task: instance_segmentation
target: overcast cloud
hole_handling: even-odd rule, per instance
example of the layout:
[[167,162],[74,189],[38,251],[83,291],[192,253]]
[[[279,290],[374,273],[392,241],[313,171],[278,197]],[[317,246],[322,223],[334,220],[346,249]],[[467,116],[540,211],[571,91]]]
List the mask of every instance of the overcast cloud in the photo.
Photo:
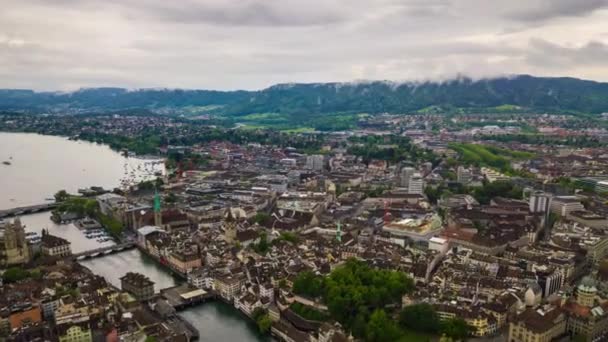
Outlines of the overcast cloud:
[[459,75],[467,75],[475,78],[524,73],[542,76],[571,76],[608,82],[608,0],[520,0],[498,1],[476,0],[143,0],[0,0],[0,88],[29,88],[39,90],[72,90],[82,87],[115,86],[134,88],[143,87],[226,89],[260,89],[276,83],[347,81],[366,79],[399,80],[441,80]]

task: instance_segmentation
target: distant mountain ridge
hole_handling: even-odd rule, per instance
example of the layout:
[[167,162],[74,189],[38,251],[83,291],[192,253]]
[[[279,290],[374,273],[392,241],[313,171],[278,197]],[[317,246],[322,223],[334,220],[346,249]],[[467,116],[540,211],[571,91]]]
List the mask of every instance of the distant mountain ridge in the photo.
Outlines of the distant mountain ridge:
[[406,82],[372,81],[344,83],[308,83],[278,84],[259,91],[232,91],[161,89],[90,88],[67,93],[63,92],[36,92],[29,90],[0,89],[0,110],[32,112],[107,112],[133,109],[170,110],[177,112],[188,107],[202,107],[204,111],[233,116],[239,116],[254,113],[279,113],[293,115],[332,113],[408,113],[420,111],[490,110],[494,108],[543,112],[601,113],[608,112],[608,83],[598,82],[565,77],[554,78],[519,75],[518,76],[476,80],[464,77],[442,82]]

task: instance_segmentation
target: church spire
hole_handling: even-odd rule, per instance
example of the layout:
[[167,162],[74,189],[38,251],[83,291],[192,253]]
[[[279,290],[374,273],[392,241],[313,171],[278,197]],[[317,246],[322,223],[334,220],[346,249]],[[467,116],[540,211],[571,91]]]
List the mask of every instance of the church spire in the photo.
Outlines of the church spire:
[[337,223],[336,240],[341,243],[342,242],[342,238],[341,223],[339,220]]
[[161,201],[160,196],[157,190],[155,188],[154,205],[154,222],[155,226],[162,227],[162,220],[161,205]]

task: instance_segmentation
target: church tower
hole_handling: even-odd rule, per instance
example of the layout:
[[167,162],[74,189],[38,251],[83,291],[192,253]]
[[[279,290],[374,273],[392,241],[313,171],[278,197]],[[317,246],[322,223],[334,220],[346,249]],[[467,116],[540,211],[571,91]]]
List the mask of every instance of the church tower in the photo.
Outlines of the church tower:
[[336,240],[340,243],[342,242],[342,237],[341,222],[338,221],[337,224],[336,236]]
[[154,225],[162,228],[162,218],[161,205],[161,201],[160,196],[157,191],[155,191],[154,204]]
[[236,238],[237,224],[237,220],[233,213],[231,208],[228,208],[224,217],[223,227],[224,231],[224,237],[227,242],[232,243]]
[[2,256],[2,260],[0,260],[0,264],[5,265],[10,265],[28,263],[31,259],[31,253],[25,237],[25,229],[18,217],[11,223],[7,223],[4,227],[4,231],[3,238],[0,244],[0,255]]

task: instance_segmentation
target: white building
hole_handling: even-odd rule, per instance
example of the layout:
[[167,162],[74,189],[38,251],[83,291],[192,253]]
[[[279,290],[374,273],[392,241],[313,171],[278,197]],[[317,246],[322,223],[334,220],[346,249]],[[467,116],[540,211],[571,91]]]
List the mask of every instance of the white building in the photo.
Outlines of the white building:
[[260,297],[264,297],[269,298],[271,302],[274,301],[274,287],[269,283],[265,283],[267,284],[260,285]]
[[538,190],[537,192],[530,194],[529,200],[529,209],[531,213],[547,213],[550,209],[551,199],[551,195]]
[[324,156],[322,155],[311,155],[306,157],[306,168],[310,170],[319,171],[323,170],[324,162]]
[[509,177],[493,169],[484,167],[481,170],[481,172],[484,176],[490,183],[498,181],[508,181]]
[[469,183],[470,183],[472,176],[471,170],[461,166],[460,165],[457,169],[457,182],[458,182],[465,185]]
[[140,247],[145,248],[146,248],[146,240],[145,240],[147,235],[153,232],[159,231],[163,231],[164,233],[164,230],[159,227],[155,226],[145,226],[137,230],[137,243]]
[[65,239],[52,235],[43,232],[41,240],[41,254],[48,256],[54,256],[63,257],[68,256],[72,254],[71,247],[71,243]]
[[209,289],[213,288],[214,281],[213,277],[211,277],[207,271],[202,268],[198,268],[191,271],[188,275],[188,283],[197,288],[202,289]]
[[245,282],[246,278],[241,275],[225,275],[215,277],[214,282],[214,288],[221,296],[229,301],[231,301],[241,293],[241,289]]
[[401,169],[400,178],[400,186],[403,187],[409,187],[409,181],[412,176],[415,172],[415,169],[411,167],[405,167]]
[[551,211],[555,213],[560,216],[565,217],[570,213],[574,211],[580,211],[584,210],[583,204],[578,200],[576,196],[555,196],[552,200],[550,205]]
[[429,249],[437,251],[442,254],[447,252],[449,248],[449,244],[448,240],[443,238],[437,237],[433,237],[429,239]]

